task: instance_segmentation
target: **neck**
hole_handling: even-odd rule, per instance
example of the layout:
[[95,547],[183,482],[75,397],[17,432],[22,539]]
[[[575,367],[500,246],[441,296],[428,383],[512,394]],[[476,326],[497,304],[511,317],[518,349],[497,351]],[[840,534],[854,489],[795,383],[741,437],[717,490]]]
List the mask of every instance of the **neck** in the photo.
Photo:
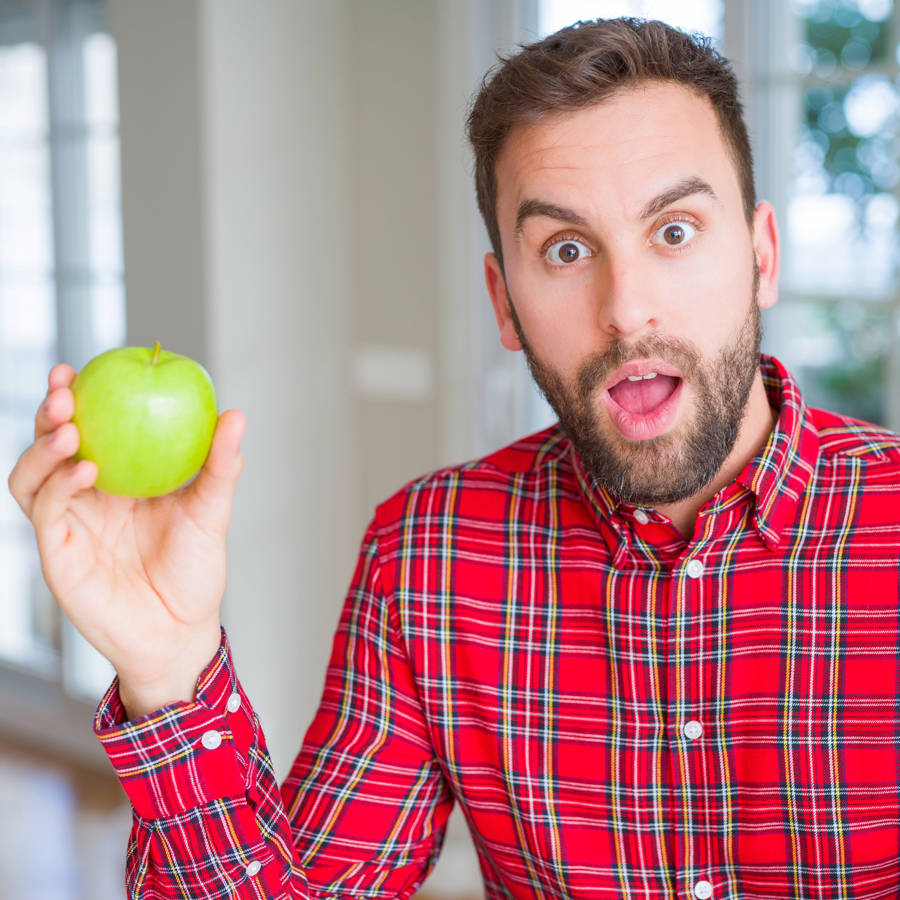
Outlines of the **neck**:
[[761,375],[758,370],[751,389],[745,416],[742,421],[737,439],[731,452],[712,481],[696,495],[676,503],[655,506],[658,510],[668,516],[676,527],[688,541],[692,538],[695,530],[698,510],[724,487],[732,482],[746,466],[749,461],[764,447],[777,422],[778,413],[769,406]]

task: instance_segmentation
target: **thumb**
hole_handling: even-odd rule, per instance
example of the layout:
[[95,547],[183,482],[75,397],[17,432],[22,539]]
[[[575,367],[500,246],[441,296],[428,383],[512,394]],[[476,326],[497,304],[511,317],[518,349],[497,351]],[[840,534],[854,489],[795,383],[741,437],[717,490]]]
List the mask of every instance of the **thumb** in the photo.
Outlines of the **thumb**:
[[203,466],[192,483],[188,485],[185,501],[190,508],[190,514],[199,527],[207,531],[218,531],[224,534],[228,526],[234,493],[243,467],[243,461],[240,450],[240,442],[246,428],[246,418],[240,410],[232,409],[220,414],[209,453]]

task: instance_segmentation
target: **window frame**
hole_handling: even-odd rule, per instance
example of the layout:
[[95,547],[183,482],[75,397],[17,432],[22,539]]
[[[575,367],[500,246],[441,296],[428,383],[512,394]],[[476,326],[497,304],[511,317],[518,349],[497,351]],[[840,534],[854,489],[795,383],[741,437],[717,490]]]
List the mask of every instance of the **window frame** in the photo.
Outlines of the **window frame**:
[[[60,260],[91,259],[86,244],[91,206],[88,189],[88,137],[95,132],[92,124],[84,122],[84,140],[73,141],[73,120],[85,122],[85,76],[82,36],[100,31],[111,36],[105,0],[34,0],[21,8],[32,11],[35,42],[44,49],[47,78],[47,131],[45,137],[48,154],[51,240],[51,280],[55,299],[56,332],[49,350],[53,358],[84,362],[96,351],[93,333],[91,295],[86,289],[109,278],[105,273],[97,273],[89,263],[82,267],[60,264]],[[82,682],[86,656],[95,653],[56,604],[52,610],[60,643],[30,663],[0,657],[0,731],[17,739],[36,742],[100,771],[108,772],[108,760],[93,732],[92,724],[98,698],[91,700]],[[79,29],[74,35],[61,26],[65,15],[79,17]],[[121,267],[116,275],[124,296],[124,276]],[[118,140],[118,121],[106,132]],[[31,526],[23,517],[20,528],[31,536]],[[6,44],[21,43],[12,31]],[[37,598],[34,593],[27,601],[33,605]]]

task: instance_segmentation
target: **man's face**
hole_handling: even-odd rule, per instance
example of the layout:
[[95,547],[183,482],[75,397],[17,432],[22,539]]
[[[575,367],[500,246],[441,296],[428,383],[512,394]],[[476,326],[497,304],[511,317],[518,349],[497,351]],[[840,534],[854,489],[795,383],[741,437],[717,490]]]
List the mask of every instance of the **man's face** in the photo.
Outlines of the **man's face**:
[[[493,253],[486,260],[486,274],[505,347],[523,350],[532,374],[591,473],[618,498],[642,505],[673,503],[694,495],[712,480],[734,446],[754,380],[759,377],[760,307],[775,302],[770,290],[761,301],[754,243],[746,222],[738,179],[710,103],[682,86],[652,82],[620,93],[589,109],[557,115],[511,134],[497,161],[497,209],[504,256],[505,282]],[[757,220],[765,216],[767,204],[759,204]]]

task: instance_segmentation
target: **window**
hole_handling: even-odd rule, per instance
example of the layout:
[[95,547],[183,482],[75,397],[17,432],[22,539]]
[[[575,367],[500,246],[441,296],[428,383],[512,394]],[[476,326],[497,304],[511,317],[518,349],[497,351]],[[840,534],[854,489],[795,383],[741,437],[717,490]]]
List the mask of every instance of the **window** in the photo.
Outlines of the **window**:
[[[19,0],[0,5],[0,461],[7,473],[33,438],[33,415],[46,389],[46,373],[61,358],[78,368],[99,350],[124,342],[125,327],[121,237],[119,157],[115,46],[105,27],[105,8],[99,0]],[[111,680],[111,667],[70,627],[43,581],[32,528],[6,490],[0,493],[0,565],[5,625],[0,632],[0,660],[61,681],[70,693],[94,699]]]
[[539,11],[540,38],[582,19],[609,18],[628,16],[650,19],[658,19],[687,32],[699,31],[718,41],[722,30],[722,0],[683,0],[674,4],[664,0],[566,0],[541,0]]
[[768,320],[770,346],[799,378],[809,404],[899,429],[897,339],[898,335],[897,240],[900,131],[898,124],[898,13],[891,0],[797,0],[776,13],[769,28],[782,28],[794,37],[782,66],[757,76],[761,110],[778,117],[778,94],[788,91],[792,120],[782,128],[782,143],[770,142],[766,150],[783,158],[782,208],[778,210],[783,246],[781,297]]

